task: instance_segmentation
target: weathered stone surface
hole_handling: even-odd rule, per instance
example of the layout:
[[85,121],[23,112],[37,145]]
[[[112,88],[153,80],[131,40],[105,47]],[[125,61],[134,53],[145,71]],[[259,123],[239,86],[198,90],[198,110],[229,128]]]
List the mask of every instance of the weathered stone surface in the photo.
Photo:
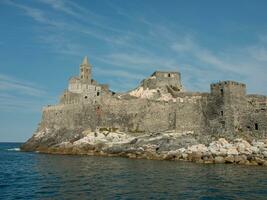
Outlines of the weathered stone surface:
[[225,162],[228,163],[234,163],[235,159],[233,155],[227,155],[229,156],[225,157]]
[[227,155],[238,155],[239,153],[237,149],[235,148],[237,147],[230,147],[227,151]]
[[225,161],[224,157],[220,156],[216,156],[214,159],[214,162],[217,163],[225,163]]
[[265,159],[266,157],[267,159],[267,151],[263,151],[262,153]]
[[179,72],[165,72],[157,71],[143,81],[136,89],[123,93],[117,93],[110,91],[108,85],[99,84],[92,79],[91,66],[86,57],[80,66],[80,76],[70,78],[68,88],[62,95],[58,105],[44,107],[41,121],[35,134],[20,148],[25,151],[36,151],[50,153],[75,154],[102,155],[112,156],[117,155],[132,158],[164,159],[173,160],[183,159],[201,163],[220,163],[224,162],[248,164],[248,159],[251,165],[255,163],[265,165],[264,160],[267,156],[267,141],[266,137],[267,129],[267,115],[266,111],[267,97],[259,95],[246,95],[246,85],[233,81],[222,81],[211,85],[210,93],[190,92],[185,92],[181,82],[181,76]]
[[235,157],[234,155],[235,162],[238,163],[243,164],[247,161],[247,157],[244,155],[236,155]]

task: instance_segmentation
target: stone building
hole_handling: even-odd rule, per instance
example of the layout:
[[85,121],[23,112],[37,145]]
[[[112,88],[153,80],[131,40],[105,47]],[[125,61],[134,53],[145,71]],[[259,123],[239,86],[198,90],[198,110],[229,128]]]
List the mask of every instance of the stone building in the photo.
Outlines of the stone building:
[[92,67],[89,63],[86,56],[80,66],[80,72],[79,76],[70,78],[68,87],[60,98],[60,101],[58,105],[44,107],[42,121],[39,128],[62,129],[74,130],[79,129],[85,130],[89,129],[93,131],[100,128],[116,130],[138,134],[161,131],[171,131],[213,135],[222,134],[252,134],[263,138],[267,132],[267,97],[262,95],[246,95],[246,84],[230,81],[223,81],[211,84],[209,93],[184,91],[181,82],[181,76],[179,72],[168,72],[156,71],[149,77],[143,80],[137,88],[128,92],[122,93],[115,93],[110,91],[108,85],[98,84],[92,77]]
[[83,59],[82,65],[81,63],[80,68],[80,72],[79,77],[77,76],[72,77],[69,79],[69,83],[68,88],[61,97],[60,99],[60,103],[63,104],[75,104],[85,102],[89,102],[98,101],[103,92],[108,94],[109,90],[107,85],[101,85],[91,78],[92,76],[92,66],[89,64],[87,56]]

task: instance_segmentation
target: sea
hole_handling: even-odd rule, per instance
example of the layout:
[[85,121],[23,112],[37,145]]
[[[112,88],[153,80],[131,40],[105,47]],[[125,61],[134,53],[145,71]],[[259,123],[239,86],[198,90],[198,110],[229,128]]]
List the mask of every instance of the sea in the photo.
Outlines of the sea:
[[267,167],[257,166],[246,166],[219,164],[201,164],[179,161],[163,161],[139,159],[130,159],[118,157],[104,157],[90,156],[68,155],[53,155],[19,151],[19,147],[22,143],[0,143],[0,198],[5,200],[22,199],[28,200],[33,199],[76,199],[80,200],[87,199],[194,199],[252,199],[254,200],[267,199]]

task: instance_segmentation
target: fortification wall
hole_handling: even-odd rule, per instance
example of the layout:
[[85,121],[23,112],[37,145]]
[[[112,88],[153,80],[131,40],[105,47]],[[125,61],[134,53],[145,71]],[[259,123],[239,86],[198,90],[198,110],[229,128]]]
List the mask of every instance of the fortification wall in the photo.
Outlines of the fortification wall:
[[141,98],[133,97],[128,94],[112,96],[108,94],[99,96],[99,98],[85,99],[83,93],[77,96],[78,100],[73,102],[61,104],[44,108],[43,119],[39,128],[66,129],[79,129],[83,130],[88,129],[95,130],[98,128],[114,128],[122,131],[136,133],[153,132],[171,130],[175,130],[178,132],[188,132],[204,134],[207,133],[212,135],[223,134],[230,134],[248,132],[261,135],[266,134],[267,130],[266,96],[254,95],[245,95],[246,92],[244,84],[238,84],[235,82],[223,82],[211,86],[211,93],[185,92],[177,92],[175,97],[164,100]]
[[205,121],[202,108],[203,100],[190,98],[186,98],[182,101],[175,102],[171,101],[167,102],[163,101],[154,101],[152,100],[135,98],[131,99],[119,99],[108,95],[96,103],[64,104],[56,106],[44,107],[42,121],[40,125],[40,129],[46,128],[57,129],[89,129],[94,130],[98,128],[114,128],[122,131],[136,133],[153,132],[171,130],[175,130],[178,132],[201,132],[205,127]]
[[258,95],[247,95],[246,98],[246,106],[243,111],[240,119],[241,131],[246,132],[248,132],[252,134],[255,134],[262,137],[266,137],[267,129],[267,98],[266,96]]

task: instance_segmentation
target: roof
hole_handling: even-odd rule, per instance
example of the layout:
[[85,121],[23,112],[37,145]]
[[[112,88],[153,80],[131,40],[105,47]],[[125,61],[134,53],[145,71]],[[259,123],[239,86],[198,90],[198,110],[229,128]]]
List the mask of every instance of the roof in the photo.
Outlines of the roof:
[[73,82],[72,83],[80,80],[80,78],[76,76],[71,77],[69,78],[69,82]]
[[88,58],[89,57],[85,56],[81,65],[88,65]]

